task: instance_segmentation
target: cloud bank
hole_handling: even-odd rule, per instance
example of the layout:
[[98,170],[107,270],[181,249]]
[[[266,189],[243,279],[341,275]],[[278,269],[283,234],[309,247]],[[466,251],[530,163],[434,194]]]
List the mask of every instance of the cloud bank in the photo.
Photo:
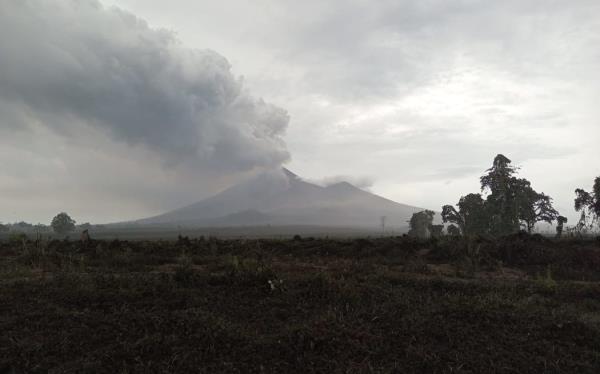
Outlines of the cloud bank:
[[366,176],[338,175],[329,176],[319,179],[308,179],[309,182],[325,187],[337,184],[343,182],[347,182],[353,185],[358,188],[369,191],[374,184],[374,180],[372,177]]
[[[286,166],[303,178],[322,180],[331,175],[373,176],[372,191],[394,200],[435,210],[479,188],[478,179],[498,152],[510,156],[536,188],[554,197],[556,207],[574,222],[573,189],[588,185],[598,173],[600,76],[599,69],[600,2],[593,0],[551,1],[544,0],[468,1],[359,0],[291,1],[100,0],[107,6],[113,5],[131,11],[107,10],[93,1],[0,0],[0,161],[0,220],[46,219],[63,208],[82,219],[108,221],[153,215],[205,198],[256,169],[288,159],[286,148],[294,157]],[[231,76],[227,62],[214,53],[184,47],[210,48],[224,54],[245,82]],[[284,136],[285,114],[252,95],[286,108],[292,119]],[[91,105],[100,101],[119,109],[113,112]],[[166,122],[179,124],[177,132],[162,131]],[[153,25],[176,30],[178,34],[146,26],[141,17]],[[87,79],[82,73],[83,67],[102,79]],[[105,61],[108,51],[118,57]],[[113,60],[128,68],[121,72]]]
[[130,13],[114,8],[105,8],[97,1],[6,0],[0,3],[0,121],[1,130],[28,131],[34,126],[42,126],[76,142],[83,128],[91,128],[115,141],[156,152],[167,165],[186,165],[194,168],[228,173],[279,166],[290,158],[282,137],[288,125],[289,117],[286,111],[252,96],[244,87],[242,79],[233,75],[228,60],[214,51],[184,48],[172,32],[151,28],[142,20]]

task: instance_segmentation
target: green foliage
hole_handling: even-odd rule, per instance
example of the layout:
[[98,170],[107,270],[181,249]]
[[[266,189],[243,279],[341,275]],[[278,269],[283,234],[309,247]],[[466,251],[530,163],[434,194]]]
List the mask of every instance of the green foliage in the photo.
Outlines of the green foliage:
[[44,246],[38,245],[29,245],[23,241],[22,251],[18,259],[19,262],[32,268],[41,268],[46,264],[47,260],[46,255],[46,250]]
[[249,258],[245,258],[235,255],[226,257],[226,270],[229,276],[236,281],[251,283],[256,283],[271,288],[273,287],[273,281],[277,279],[275,272],[261,259]]
[[449,222],[457,225],[464,236],[471,236],[490,234],[497,237],[517,233],[523,225],[529,233],[533,230],[536,223],[542,221],[550,223],[558,219],[559,213],[552,207],[552,199],[543,193],[539,193],[534,190],[528,180],[515,177],[518,168],[511,166],[511,160],[500,154],[495,157],[492,167],[480,178],[481,186],[481,191],[487,193],[485,201],[480,194],[470,194],[461,198],[458,204],[458,210],[449,204],[442,208],[442,216],[444,223]]
[[458,206],[458,212],[453,206],[447,205],[442,208],[442,217],[444,224],[449,222],[455,224],[463,235],[468,236],[482,235],[487,233],[488,229],[488,218],[485,203],[480,194],[468,194],[460,199]]
[[51,222],[51,226],[55,233],[59,235],[66,235],[71,232],[75,230],[75,221],[66,213],[62,212],[55,216]]
[[593,190],[591,193],[579,188],[575,190],[576,196],[574,203],[576,212],[581,212],[580,219],[576,227],[579,232],[593,227],[596,222],[600,225],[600,177],[597,177],[594,182]]
[[528,183],[524,180],[520,180],[514,177],[517,168],[511,166],[511,160],[500,154],[495,157],[492,168],[488,169],[486,174],[480,178],[481,184],[481,190],[489,192],[486,201],[489,217],[490,232],[494,235],[499,236],[511,234],[519,231],[520,227],[519,216],[518,192]]
[[174,273],[173,278],[179,285],[188,286],[193,285],[194,276],[193,263],[192,258],[184,252],[177,259],[177,266]]
[[553,279],[551,267],[547,265],[545,271],[544,275],[537,274],[536,279],[537,284],[544,288],[547,291],[555,291],[555,290],[557,286],[557,282]]
[[429,210],[425,210],[413,214],[409,222],[409,230],[408,235],[413,237],[420,238],[428,238],[430,235],[430,229],[432,225],[433,219],[435,212]]
[[23,232],[17,231],[13,231],[9,233],[8,241],[11,243],[21,243],[27,240],[28,240],[28,235]]
[[531,233],[536,222],[543,221],[549,223],[551,223],[557,219],[560,214],[552,207],[552,199],[543,193],[538,193],[530,187],[530,182],[524,179],[514,179],[515,189],[515,199],[517,206],[519,220],[523,222],[528,232]]

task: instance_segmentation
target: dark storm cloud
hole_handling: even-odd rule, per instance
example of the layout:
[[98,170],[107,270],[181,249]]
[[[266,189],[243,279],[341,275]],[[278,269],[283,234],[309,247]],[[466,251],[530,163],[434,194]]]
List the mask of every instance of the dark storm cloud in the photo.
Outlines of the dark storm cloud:
[[48,127],[66,137],[76,137],[80,126],[88,126],[99,129],[115,140],[157,151],[171,164],[182,163],[226,171],[235,171],[276,166],[290,158],[282,138],[289,120],[286,111],[253,97],[244,87],[242,80],[233,75],[225,58],[209,50],[196,50],[184,48],[170,31],[153,29],[130,13],[115,9],[106,9],[97,1],[6,0],[0,3],[0,116],[0,128],[24,129],[33,123]]

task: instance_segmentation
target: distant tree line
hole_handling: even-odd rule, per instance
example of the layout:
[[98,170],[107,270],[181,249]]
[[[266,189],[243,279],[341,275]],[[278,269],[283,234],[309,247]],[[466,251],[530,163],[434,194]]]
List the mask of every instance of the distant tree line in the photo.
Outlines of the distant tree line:
[[[441,214],[442,222],[447,225],[446,230],[448,235],[469,237],[480,236],[498,237],[524,231],[531,233],[538,222],[556,223],[556,237],[562,236],[567,218],[561,215],[553,206],[551,197],[542,192],[538,192],[532,188],[530,181],[516,176],[518,168],[513,166],[511,160],[499,153],[494,159],[493,164],[480,179],[481,189],[480,193],[471,193],[461,197],[457,205],[443,205]],[[600,211],[600,176],[595,181],[592,192],[587,192],[582,189],[576,189],[575,210],[582,213],[580,219],[574,230],[581,232],[591,229],[599,223]],[[442,234],[444,225],[434,225],[433,220],[435,215],[433,211],[427,210],[413,214],[409,224],[409,235],[417,237],[438,236]]]
[[89,223],[85,223],[77,225],[75,220],[70,217],[67,213],[61,212],[54,217],[49,225],[45,225],[40,223],[34,225],[26,222],[8,223],[4,224],[0,222],[0,235],[6,234],[18,237],[26,237],[29,235],[47,235],[54,234],[60,237],[64,237],[75,231],[92,230],[90,229],[99,230],[103,229],[103,225],[92,225]]
[[[441,215],[443,224],[434,224],[435,211],[425,210],[413,214],[409,222],[409,235],[417,238],[436,237],[443,235],[445,227],[447,235],[468,237],[483,236],[496,237],[524,231],[531,233],[538,222],[556,223],[556,237],[562,237],[568,219],[560,214],[552,205],[552,198],[542,192],[534,191],[529,180],[516,177],[518,168],[513,166],[511,160],[499,153],[493,160],[493,164],[480,179],[481,189],[480,193],[471,193],[461,197],[456,206],[443,205]],[[0,234],[12,233],[27,234],[46,234],[53,233],[60,236],[65,236],[76,230],[102,229],[102,225],[93,225],[86,223],[78,225],[67,213],[61,212],[52,219],[50,225],[39,224],[35,225],[24,222],[9,224],[0,224]],[[580,213],[580,221],[569,231],[579,233],[583,233],[600,225],[600,177],[596,177],[590,193],[578,187],[575,191],[575,210]]]

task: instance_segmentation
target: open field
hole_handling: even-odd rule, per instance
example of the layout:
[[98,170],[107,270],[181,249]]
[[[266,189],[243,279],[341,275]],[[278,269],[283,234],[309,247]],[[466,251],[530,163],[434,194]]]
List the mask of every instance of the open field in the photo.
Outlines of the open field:
[[[174,225],[170,226],[164,225],[159,226],[143,225],[109,225],[102,228],[93,227],[89,231],[94,238],[104,240],[176,240],[179,236],[198,237],[203,236],[224,239],[289,239],[298,234],[309,237],[322,238],[330,237],[341,238],[356,238],[372,236],[381,236],[381,229],[376,227],[370,228],[357,228],[302,225],[267,225],[245,226],[215,227],[191,227]],[[48,231],[39,233],[32,230],[26,233],[30,238],[40,237],[51,240],[65,238]],[[399,227],[394,230],[386,230],[386,236],[399,235],[408,232],[408,227]],[[0,233],[0,241],[5,241],[10,239],[12,233]],[[72,237],[77,239],[78,235],[74,233]]]
[[402,238],[362,239],[230,240],[181,238],[175,241],[96,241],[86,244],[60,241],[0,243],[0,372],[28,373],[97,372],[311,373],[596,373],[600,372],[600,241],[550,240],[538,236],[518,235],[493,241],[464,242],[453,238],[425,241]]

